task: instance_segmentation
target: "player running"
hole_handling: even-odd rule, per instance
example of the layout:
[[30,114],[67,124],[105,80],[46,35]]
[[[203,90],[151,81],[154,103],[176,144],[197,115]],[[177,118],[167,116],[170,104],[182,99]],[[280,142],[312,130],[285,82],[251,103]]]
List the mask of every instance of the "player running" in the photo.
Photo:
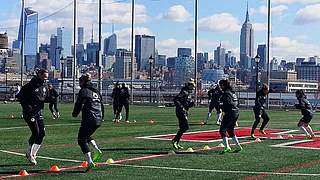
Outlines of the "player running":
[[195,87],[194,79],[190,79],[181,90],[179,94],[174,98],[174,103],[176,107],[176,115],[178,119],[179,125],[179,129],[176,135],[172,140],[173,148],[176,149],[184,149],[179,143],[180,140],[182,135],[189,129],[188,120],[188,109],[194,106],[194,102],[192,98],[191,99],[191,95]]
[[130,96],[128,86],[127,88],[125,83],[122,83],[121,90],[120,88],[119,101],[119,106],[118,113],[117,117],[120,117],[121,116],[121,112],[123,107],[124,106],[126,113],[125,122],[129,123],[128,116],[129,118],[129,100]]
[[220,79],[219,84],[223,92],[221,97],[220,100],[220,104],[221,108],[224,113],[219,132],[223,141],[224,149],[221,153],[222,154],[226,153],[231,152],[231,149],[228,142],[227,133],[228,131],[229,137],[231,137],[232,138],[236,145],[236,149],[232,152],[238,152],[242,150],[242,148],[239,142],[237,137],[234,132],[234,129],[239,116],[238,99],[234,91],[233,91],[229,81],[227,80],[221,80]]
[[262,124],[259,131],[262,134],[266,134],[266,132],[264,130],[265,127],[268,123],[270,119],[266,111],[265,110],[266,97],[269,93],[269,88],[267,84],[263,84],[262,89],[257,92],[255,100],[255,104],[253,108],[254,114],[255,116],[255,120],[252,126],[251,134],[251,138],[254,139],[256,138],[254,134],[255,130],[260,122],[261,117],[263,120]]
[[296,109],[300,109],[303,116],[298,123],[298,126],[303,133],[306,134],[306,138],[308,139],[312,139],[315,135],[310,125],[309,124],[313,117],[312,108],[312,107],[305,94],[303,90],[297,90],[295,94],[299,102],[299,104],[295,104]]
[[[78,95],[72,114],[73,117],[77,117],[81,110],[82,112],[82,119],[78,134],[78,143],[85,157],[85,158],[89,165],[86,171],[90,169],[96,167],[95,162],[99,161],[102,155],[102,151],[98,147],[95,141],[91,136],[101,125],[104,117],[104,106],[102,101],[102,97],[100,93],[97,89],[93,87],[91,80],[91,75],[87,73],[82,75],[79,79],[79,83],[81,88]],[[92,159],[91,152],[89,148],[88,143],[95,149],[94,154]]]
[[34,165],[37,165],[36,157],[39,150],[43,141],[45,134],[44,116],[43,115],[44,102],[47,100],[48,94],[48,87],[46,83],[48,76],[48,70],[41,69],[36,72],[36,76],[31,79],[29,83],[25,84],[17,95],[16,97],[20,103],[22,107],[23,113],[23,117],[28,126],[31,131],[32,135],[30,137],[28,142],[29,146],[26,153],[26,156],[30,163]]
[[[52,115],[52,117],[53,119],[60,118],[60,114],[57,106],[57,97],[59,96],[57,92],[53,87],[51,84],[48,86],[49,92],[49,110],[51,111]],[[53,109],[54,107],[54,111]]]
[[206,119],[204,123],[205,124],[207,124],[209,119],[210,119],[212,111],[215,108],[217,112],[216,123],[216,125],[221,125],[222,118],[222,114],[221,110],[219,106],[220,100],[220,98],[222,94],[222,92],[218,84],[216,86],[208,91],[208,96],[210,100],[209,107],[209,111]]

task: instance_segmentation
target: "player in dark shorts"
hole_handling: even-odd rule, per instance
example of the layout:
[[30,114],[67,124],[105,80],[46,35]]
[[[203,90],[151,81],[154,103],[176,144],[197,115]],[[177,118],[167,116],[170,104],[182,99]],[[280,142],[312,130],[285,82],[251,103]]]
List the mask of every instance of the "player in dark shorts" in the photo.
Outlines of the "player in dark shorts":
[[123,106],[124,106],[126,114],[125,121],[127,123],[129,123],[129,100],[130,96],[128,86],[127,88],[125,83],[122,83],[121,90],[120,88],[119,101],[119,106],[118,113],[117,117],[120,117],[120,114],[122,110]]
[[295,94],[299,102],[300,103],[295,105],[296,109],[300,109],[303,116],[297,124],[301,131],[306,135],[306,139],[312,139],[315,135],[310,125],[309,124],[313,117],[312,108],[312,107],[305,94],[303,90],[297,90]]
[[213,88],[208,91],[208,97],[210,100],[209,107],[209,111],[206,119],[204,123],[205,124],[207,124],[211,116],[212,110],[215,109],[216,109],[217,115],[216,119],[216,123],[217,125],[221,125],[222,117],[222,113],[219,105],[220,101],[220,98],[222,94],[222,92],[218,84]]
[[48,88],[49,90],[49,109],[51,112],[52,113],[52,117],[53,119],[60,118],[60,114],[57,106],[57,97],[59,96],[57,92],[53,87],[52,84],[49,84]]
[[[104,115],[104,107],[101,94],[93,85],[91,81],[91,75],[87,73],[80,76],[79,83],[81,88],[78,94],[77,100],[74,107],[72,114],[73,117],[77,117],[82,110],[82,119],[78,134],[78,143],[85,157],[85,158],[89,165],[86,171],[96,166],[95,163],[101,158],[102,154],[101,150],[98,147],[94,139],[91,137],[96,130],[100,127],[103,121]],[[95,149],[94,154],[92,159],[91,152],[88,145],[89,144]]]
[[[114,117],[113,122],[119,122],[120,118],[120,117],[117,117],[119,108],[119,100],[120,92],[121,88],[120,90],[120,86],[119,82],[116,82],[114,85],[114,86],[111,97],[112,97],[113,101],[113,109]],[[121,116],[121,114],[119,115]]]
[[48,87],[46,82],[48,78],[48,70],[41,69],[36,72],[36,76],[31,79],[30,82],[24,85],[16,96],[22,107],[23,113],[23,117],[29,128],[32,134],[28,142],[29,146],[26,153],[26,156],[30,163],[34,165],[37,165],[36,157],[39,150],[43,141],[45,134],[44,116],[43,115],[44,104],[47,100],[48,96]]
[[260,120],[262,117],[263,121],[260,127],[259,132],[262,134],[266,134],[266,132],[264,130],[265,127],[268,123],[270,119],[265,109],[266,98],[269,93],[269,88],[267,84],[263,84],[262,89],[257,92],[255,100],[255,104],[253,108],[254,113],[255,117],[255,120],[252,126],[251,133],[251,138],[255,139],[256,138],[254,134],[255,130],[260,122]]
[[224,113],[219,132],[223,141],[224,149],[221,153],[222,154],[226,153],[231,152],[231,149],[229,145],[228,141],[227,132],[230,138],[231,137],[236,145],[236,149],[232,152],[238,152],[242,150],[242,148],[235,133],[234,129],[239,116],[238,99],[234,91],[233,91],[229,81],[227,80],[221,80],[220,79],[219,84],[223,92],[221,97],[220,100],[220,104],[221,108]]
[[179,143],[182,135],[189,129],[188,118],[188,110],[192,107],[194,106],[194,102],[191,96],[195,87],[194,79],[190,79],[181,90],[179,94],[174,98],[174,103],[176,107],[176,115],[178,119],[179,125],[179,129],[176,135],[172,140],[173,148],[176,149],[183,149],[183,148]]

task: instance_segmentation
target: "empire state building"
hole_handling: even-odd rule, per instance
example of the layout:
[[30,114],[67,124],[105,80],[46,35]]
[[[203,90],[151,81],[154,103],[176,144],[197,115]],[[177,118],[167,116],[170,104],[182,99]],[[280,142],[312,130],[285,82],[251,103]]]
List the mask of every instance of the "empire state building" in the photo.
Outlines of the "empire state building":
[[250,22],[249,18],[248,5],[247,7],[246,18],[244,23],[243,24],[241,29],[240,42],[240,67],[245,69],[249,69],[252,67],[251,62],[251,61],[254,56],[254,32],[252,24]]

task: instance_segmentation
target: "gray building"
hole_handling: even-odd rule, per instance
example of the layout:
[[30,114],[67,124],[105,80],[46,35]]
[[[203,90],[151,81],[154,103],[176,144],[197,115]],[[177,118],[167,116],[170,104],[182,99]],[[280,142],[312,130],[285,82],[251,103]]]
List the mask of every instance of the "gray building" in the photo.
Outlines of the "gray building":
[[319,82],[320,82],[320,65],[318,65],[314,62],[302,62],[300,66],[296,66],[296,68],[298,79],[309,80],[315,80]]
[[190,48],[178,48],[177,53],[177,57],[182,56],[187,56],[191,57],[192,55],[192,49]]
[[151,55],[154,59],[155,57],[155,36],[143,35],[136,35],[135,38],[135,55],[138,68],[138,71],[145,70],[149,67],[149,59]]
[[167,62],[166,55],[158,55],[158,57],[156,59],[155,65],[156,67],[167,66]]
[[59,47],[58,46],[58,40],[57,36],[53,35],[51,35],[50,42],[50,49],[49,58],[51,61],[51,65],[55,67],[55,69],[60,69],[60,61],[61,49],[63,48]]
[[202,80],[204,81],[211,82],[217,82],[222,79],[226,79],[227,77],[222,69],[204,69],[203,72]]
[[265,44],[260,44],[259,46],[258,44],[257,53],[260,57],[259,65],[261,69],[267,70],[267,48]]
[[240,39],[240,67],[241,67],[245,69],[250,69],[252,66],[251,61],[254,56],[254,32],[252,24],[250,22],[249,17],[248,6],[247,8],[246,17],[245,21],[242,26],[241,30]]
[[186,80],[187,80],[194,77],[194,63],[195,63],[194,59],[190,56],[180,56],[176,58],[175,65],[175,84],[179,86],[184,84]]
[[222,67],[223,68],[224,68],[226,64],[225,53],[225,48],[222,47],[221,42],[219,46],[218,46],[216,50],[214,50],[214,59],[218,66]]
[[92,38],[90,43],[87,43],[86,50],[87,55],[87,59],[86,64],[90,65],[91,64],[96,64],[99,50],[99,43],[97,42],[93,42],[93,38]]
[[84,44],[84,27],[78,27],[78,44]]
[[176,57],[168,57],[167,60],[167,66],[169,70],[171,70],[175,68]]
[[112,35],[104,39],[104,49],[103,53],[108,56],[111,55],[115,55],[117,48],[117,38],[116,34],[112,34]]
[[[115,57],[114,72],[114,78],[119,79],[127,79],[131,78],[131,56],[132,52],[125,49],[117,49]],[[137,64],[135,62],[134,64],[133,77],[134,75],[135,77]]]

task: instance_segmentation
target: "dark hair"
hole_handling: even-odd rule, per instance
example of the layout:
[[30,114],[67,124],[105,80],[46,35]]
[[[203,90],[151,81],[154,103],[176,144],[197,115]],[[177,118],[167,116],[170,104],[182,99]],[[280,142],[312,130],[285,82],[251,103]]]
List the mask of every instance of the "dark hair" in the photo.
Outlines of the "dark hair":
[[268,90],[269,88],[269,87],[265,82],[262,86],[263,91],[264,90]]
[[44,73],[48,73],[48,70],[44,69],[40,69],[36,71],[37,76],[40,76],[44,74]]
[[229,80],[225,79],[219,81],[219,85],[224,87],[223,91],[224,90],[232,90],[232,88]]
[[79,79],[80,82],[84,81],[83,82],[85,83],[91,81],[91,74],[87,73],[83,74]]
[[297,96],[298,94],[298,97],[305,97],[305,94],[303,90],[300,89],[295,92]]

